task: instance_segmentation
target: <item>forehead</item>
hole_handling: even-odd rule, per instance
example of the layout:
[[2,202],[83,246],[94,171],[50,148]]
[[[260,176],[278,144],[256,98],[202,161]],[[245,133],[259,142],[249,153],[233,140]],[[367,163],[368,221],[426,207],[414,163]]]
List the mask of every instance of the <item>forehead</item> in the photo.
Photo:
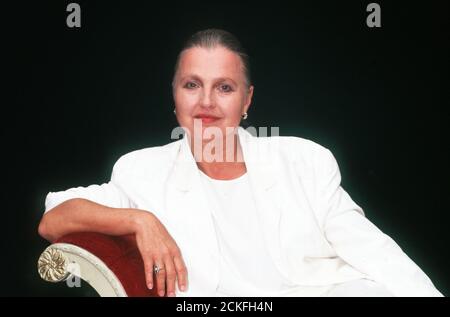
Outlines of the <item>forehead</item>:
[[219,77],[229,77],[235,79],[243,79],[243,67],[241,59],[239,55],[221,46],[216,47],[212,48],[193,47],[186,50],[181,54],[178,71],[180,76],[196,75],[206,79],[211,79]]

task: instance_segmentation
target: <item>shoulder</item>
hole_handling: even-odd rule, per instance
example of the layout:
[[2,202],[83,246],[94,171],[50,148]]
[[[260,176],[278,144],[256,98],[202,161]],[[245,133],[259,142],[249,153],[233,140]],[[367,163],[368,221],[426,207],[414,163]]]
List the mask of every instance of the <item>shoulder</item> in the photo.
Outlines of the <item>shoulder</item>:
[[174,141],[164,145],[149,147],[132,151],[121,156],[119,158],[115,163],[113,169],[113,174],[140,174],[138,175],[146,174],[156,169],[163,169],[165,165],[169,166],[174,159],[181,141],[181,140]]
[[334,159],[334,157],[330,150],[324,146],[312,140],[306,138],[295,136],[272,136],[270,137],[254,137],[254,141],[263,146],[271,149],[272,152],[278,154],[284,159],[294,163],[303,163],[309,165],[327,162]]
[[311,171],[315,177],[328,179],[331,176],[340,176],[339,166],[335,157],[331,150],[324,146],[312,140],[299,137],[281,137],[280,143],[281,143],[280,149],[283,151],[283,156],[289,158],[299,174],[304,175],[309,174]]
[[[260,152],[265,156],[269,156],[278,166],[290,166],[296,174],[305,177],[310,177],[317,178],[328,177],[331,175],[340,175],[339,166],[332,152],[326,147],[312,140],[306,138],[295,136],[282,136],[256,137],[252,136],[252,141],[257,144]],[[261,152],[261,148],[263,149],[264,153]]]
[[313,179],[318,182],[326,182],[330,179],[335,179],[340,180],[340,173],[338,164],[332,152],[326,147],[312,140],[300,137],[292,136],[277,136],[275,137],[269,137],[256,141],[262,144],[270,144],[270,151],[272,158],[277,162],[279,166],[290,169],[294,174],[303,179]]

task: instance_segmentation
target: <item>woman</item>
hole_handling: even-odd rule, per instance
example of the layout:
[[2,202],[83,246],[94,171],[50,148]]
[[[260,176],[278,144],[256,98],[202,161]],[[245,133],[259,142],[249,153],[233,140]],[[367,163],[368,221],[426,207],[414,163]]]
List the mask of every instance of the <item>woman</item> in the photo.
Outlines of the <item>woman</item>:
[[[188,41],[178,56],[173,83],[173,93],[176,117],[185,134],[183,138],[163,146],[134,151],[123,156],[115,163],[110,183],[48,193],[46,200],[46,210],[39,227],[40,235],[51,241],[71,232],[90,231],[113,235],[134,234],[144,261],[148,287],[152,288],[156,284],[160,295],[177,296],[442,296],[425,274],[400,248],[396,243],[365,218],[362,210],[341,187],[338,165],[330,151],[311,141],[295,137],[256,137],[238,125],[247,116],[254,90],[250,78],[248,58],[237,39],[227,31],[212,29],[196,33]],[[153,280],[154,270],[157,280]]]

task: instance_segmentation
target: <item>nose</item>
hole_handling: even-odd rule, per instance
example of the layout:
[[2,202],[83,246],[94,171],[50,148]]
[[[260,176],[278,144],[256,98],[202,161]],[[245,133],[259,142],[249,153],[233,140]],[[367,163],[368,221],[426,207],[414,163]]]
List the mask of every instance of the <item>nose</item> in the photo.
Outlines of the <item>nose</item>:
[[205,108],[209,108],[213,107],[212,93],[207,90],[204,90],[201,97],[201,107]]

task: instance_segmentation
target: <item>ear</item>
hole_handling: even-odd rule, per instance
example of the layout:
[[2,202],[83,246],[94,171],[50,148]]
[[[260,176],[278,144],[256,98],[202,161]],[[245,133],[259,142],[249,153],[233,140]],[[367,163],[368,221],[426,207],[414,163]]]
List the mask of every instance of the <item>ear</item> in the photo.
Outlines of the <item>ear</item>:
[[248,112],[249,107],[250,107],[253,95],[254,87],[252,84],[248,89],[245,105],[244,103],[244,112]]

